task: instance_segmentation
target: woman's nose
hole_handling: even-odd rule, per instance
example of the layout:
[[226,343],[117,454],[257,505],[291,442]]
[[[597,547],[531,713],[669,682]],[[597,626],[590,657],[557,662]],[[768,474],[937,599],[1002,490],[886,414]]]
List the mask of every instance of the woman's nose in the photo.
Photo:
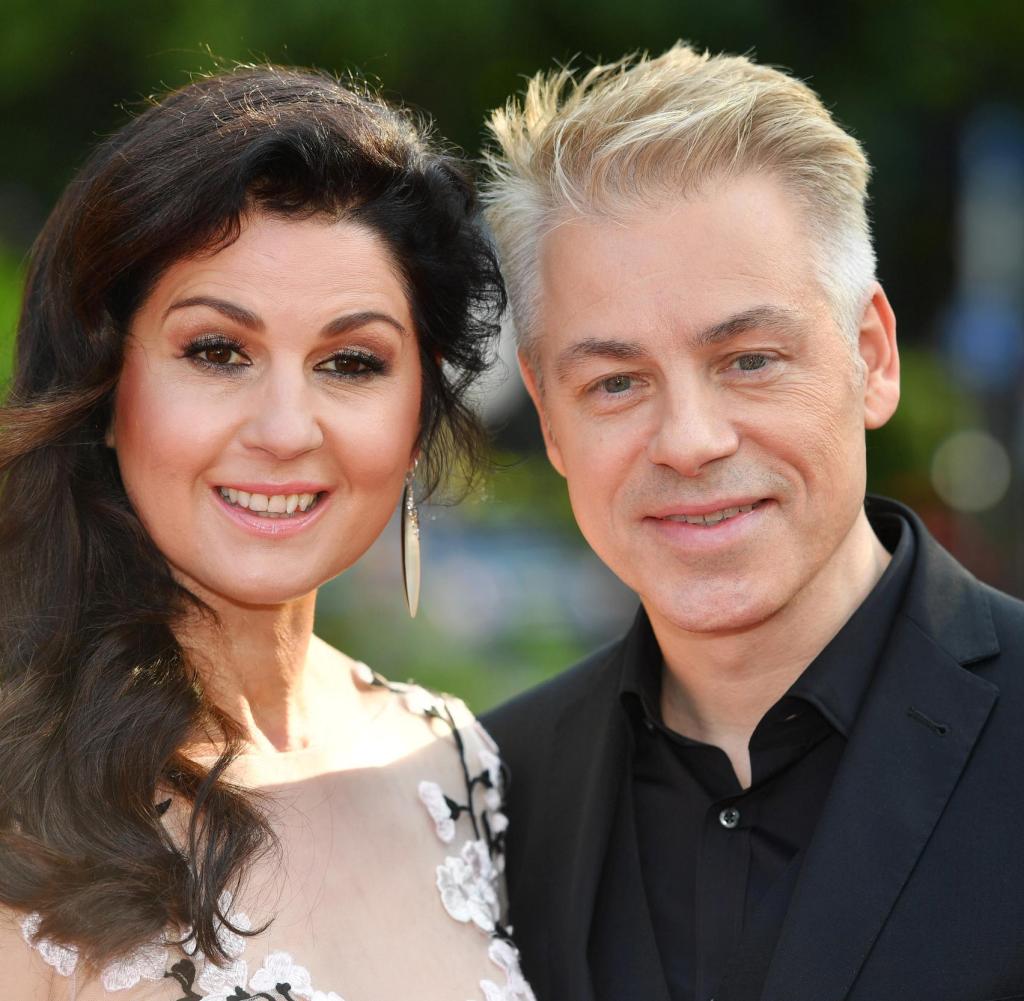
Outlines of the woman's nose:
[[249,402],[250,410],[241,432],[241,441],[246,447],[262,450],[281,460],[289,459],[322,446],[324,441],[323,431],[315,410],[315,391],[301,371],[282,370],[268,371],[258,384]]

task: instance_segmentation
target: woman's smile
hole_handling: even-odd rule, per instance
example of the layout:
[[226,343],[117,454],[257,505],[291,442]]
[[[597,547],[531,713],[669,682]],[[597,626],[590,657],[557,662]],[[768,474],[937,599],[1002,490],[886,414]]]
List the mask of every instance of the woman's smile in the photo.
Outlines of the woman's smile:
[[[263,538],[288,539],[306,530],[319,521],[328,508],[330,495],[326,492],[283,495],[279,494],[271,495],[232,490],[236,495],[236,501],[225,495],[227,488],[218,488],[213,493],[218,507],[237,526],[247,532]],[[270,510],[270,504],[277,508],[284,506],[285,510]],[[298,506],[301,497],[304,508]],[[286,508],[294,503],[291,512]],[[261,509],[262,504],[268,504],[266,508]],[[241,503],[243,497],[246,504]]]
[[307,513],[325,494],[324,490],[274,493],[269,490],[254,490],[222,486],[217,488],[222,498],[226,500],[232,505],[271,518],[289,517],[297,513]]

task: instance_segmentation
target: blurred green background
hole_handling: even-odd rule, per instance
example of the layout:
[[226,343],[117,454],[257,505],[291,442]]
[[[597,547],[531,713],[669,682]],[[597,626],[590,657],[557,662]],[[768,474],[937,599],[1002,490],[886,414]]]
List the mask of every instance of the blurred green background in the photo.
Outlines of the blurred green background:
[[[904,364],[904,398],[896,420],[868,440],[872,488],[915,505],[944,542],[984,579],[1024,595],[1024,378],[1024,59],[1024,8],[1018,0],[814,3],[809,0],[547,0],[422,2],[377,0],[263,2],[82,0],[8,0],[0,40],[0,110],[6,142],[0,165],[0,379],[8,374],[25,254],[53,202],[93,142],[119,126],[149,96],[226,62],[267,59],[365,75],[391,96],[430,113],[439,131],[474,157],[481,147],[483,118],[540,67],[615,58],[630,50],[659,51],[681,37],[708,49],[751,53],[808,81],[865,146],[873,163],[872,208],[881,275],[899,318]],[[631,617],[634,600],[590,555],[575,529],[561,482],[545,462],[532,415],[506,365],[507,382],[494,381],[488,403],[498,468],[483,490],[456,509],[433,507],[424,511],[424,592],[420,618],[409,623],[402,603],[396,525],[360,563],[321,592],[318,629],[326,638],[396,679],[408,677],[464,695],[477,711],[542,678],[619,632]]]

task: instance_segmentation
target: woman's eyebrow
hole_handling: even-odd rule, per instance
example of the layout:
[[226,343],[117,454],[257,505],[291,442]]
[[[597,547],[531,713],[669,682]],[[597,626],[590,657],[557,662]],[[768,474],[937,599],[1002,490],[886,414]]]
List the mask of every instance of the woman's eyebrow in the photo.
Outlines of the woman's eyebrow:
[[371,310],[364,310],[338,317],[328,322],[321,331],[321,336],[325,337],[336,336],[365,325],[376,322],[382,322],[391,326],[404,336],[408,331],[399,321],[389,314]]
[[[172,303],[165,312],[165,317],[175,310],[199,306],[215,310],[238,324],[253,330],[262,330],[265,326],[263,320],[256,314],[242,306],[216,297],[206,296],[193,296]],[[335,336],[374,322],[385,322],[403,335],[407,333],[406,328],[397,319],[386,313],[370,310],[364,310],[334,318],[322,327],[321,336],[326,337]]]
[[169,306],[164,315],[165,319],[173,311],[198,306],[206,307],[215,310],[235,322],[250,329],[257,330],[263,329],[264,323],[256,314],[245,308],[227,300],[209,296],[195,296],[176,301]]

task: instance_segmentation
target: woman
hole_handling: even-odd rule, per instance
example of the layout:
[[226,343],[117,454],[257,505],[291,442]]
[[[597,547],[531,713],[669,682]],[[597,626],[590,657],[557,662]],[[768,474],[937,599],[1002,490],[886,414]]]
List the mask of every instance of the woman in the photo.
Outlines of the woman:
[[378,536],[405,489],[410,598],[415,601],[413,470],[426,493],[437,485],[456,444],[480,440],[463,393],[484,364],[504,297],[493,257],[474,224],[474,197],[456,162],[433,147],[402,112],[318,74],[276,69],[243,69],[189,85],[145,112],[96,150],[57,206],[32,255],[10,398],[0,420],[3,518],[0,522],[0,983],[9,998],[156,1001],[530,998],[498,910],[501,857],[500,766],[493,747],[461,706],[385,680],[311,635],[316,589],[355,562]]

